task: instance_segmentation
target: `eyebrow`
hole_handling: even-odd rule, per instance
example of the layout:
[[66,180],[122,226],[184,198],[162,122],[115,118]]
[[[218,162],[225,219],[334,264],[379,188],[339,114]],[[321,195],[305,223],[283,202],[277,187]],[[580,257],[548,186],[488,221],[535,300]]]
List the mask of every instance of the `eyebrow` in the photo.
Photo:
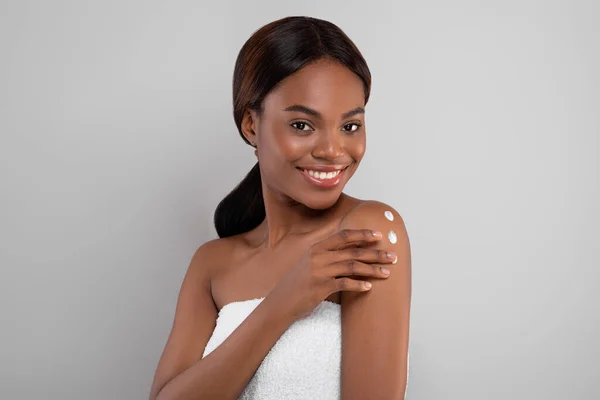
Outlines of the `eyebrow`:
[[[296,104],[288,107],[283,110],[286,111],[295,111],[304,113],[315,117],[322,120],[322,114],[319,112],[313,109],[303,105]],[[351,117],[358,114],[365,113],[364,107],[357,107],[353,109],[343,114],[342,114],[341,118],[344,119]]]

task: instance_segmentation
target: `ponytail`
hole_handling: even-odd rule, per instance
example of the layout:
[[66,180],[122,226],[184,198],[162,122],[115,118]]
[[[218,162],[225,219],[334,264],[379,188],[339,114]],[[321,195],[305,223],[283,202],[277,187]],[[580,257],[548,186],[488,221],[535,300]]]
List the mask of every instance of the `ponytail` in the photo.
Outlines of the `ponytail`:
[[256,227],[264,220],[266,215],[263,196],[259,164],[258,161],[255,165],[245,177],[219,204],[216,209],[214,216],[214,223],[218,236],[221,238],[229,237],[252,230]]

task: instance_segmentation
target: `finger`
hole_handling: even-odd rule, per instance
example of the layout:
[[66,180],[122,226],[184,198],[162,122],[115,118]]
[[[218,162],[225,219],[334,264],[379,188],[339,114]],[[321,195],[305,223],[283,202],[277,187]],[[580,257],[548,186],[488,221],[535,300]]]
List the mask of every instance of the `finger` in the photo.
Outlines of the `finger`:
[[324,249],[329,250],[333,250],[351,244],[358,244],[366,242],[374,242],[382,239],[381,232],[377,232],[367,229],[345,229],[340,231],[321,242]]
[[388,278],[391,269],[371,264],[364,263],[352,259],[341,262],[330,264],[326,269],[326,273],[331,277],[356,276],[366,276],[380,278]]
[[329,252],[334,262],[353,260],[370,263],[394,263],[397,258],[397,254],[394,252],[389,252],[379,249],[372,249],[356,247],[357,248],[351,248],[332,251]]
[[369,282],[343,277],[344,278],[335,279],[331,280],[331,290],[336,292],[339,291],[349,291],[362,292],[367,291],[371,289],[371,283]]

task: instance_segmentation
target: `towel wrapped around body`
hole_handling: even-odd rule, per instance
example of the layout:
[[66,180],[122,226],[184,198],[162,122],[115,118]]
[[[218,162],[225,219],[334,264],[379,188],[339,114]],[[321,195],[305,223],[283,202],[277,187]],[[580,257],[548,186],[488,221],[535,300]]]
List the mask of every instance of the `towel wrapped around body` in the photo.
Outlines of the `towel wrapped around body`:
[[[341,305],[325,300],[318,305],[309,315],[292,323],[270,350],[239,398],[239,400],[339,400],[341,386],[341,347],[342,341],[341,318]],[[217,348],[250,314],[264,299],[265,297],[225,304],[219,312],[214,330],[204,350],[203,358]]]

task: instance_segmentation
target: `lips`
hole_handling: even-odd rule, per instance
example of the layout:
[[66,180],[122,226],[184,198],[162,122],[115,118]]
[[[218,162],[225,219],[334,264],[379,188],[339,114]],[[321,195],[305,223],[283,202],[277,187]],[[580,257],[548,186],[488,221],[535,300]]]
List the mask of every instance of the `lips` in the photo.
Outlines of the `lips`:
[[315,166],[297,167],[298,168],[304,170],[310,171],[329,172],[334,172],[340,170],[342,170],[348,167],[348,165],[313,165]]
[[336,186],[340,183],[345,172],[348,166],[312,166],[308,167],[297,167],[298,171],[304,176],[307,181],[313,185],[320,187],[329,188]]

